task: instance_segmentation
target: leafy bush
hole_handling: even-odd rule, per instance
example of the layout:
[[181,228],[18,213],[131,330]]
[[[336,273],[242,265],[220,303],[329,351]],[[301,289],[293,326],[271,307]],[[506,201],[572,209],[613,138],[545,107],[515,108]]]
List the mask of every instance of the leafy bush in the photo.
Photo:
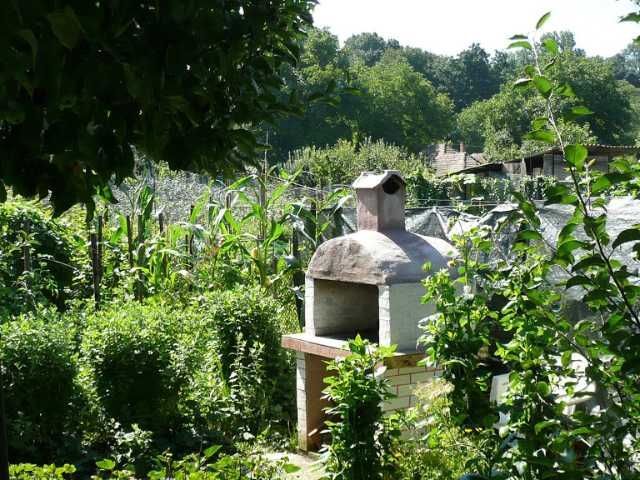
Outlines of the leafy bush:
[[[259,451],[244,449],[232,455],[223,454],[220,446],[212,446],[199,453],[191,454],[177,460],[168,451],[157,457],[149,456],[143,459],[146,463],[154,465],[154,469],[145,474],[138,474],[128,465],[123,465],[115,459],[106,458],[96,462],[97,472],[91,479],[122,479],[145,478],[152,480],[160,480],[165,478],[215,480],[277,480],[283,478],[285,474],[297,471],[298,467],[288,463],[286,457],[278,460],[269,460]],[[15,464],[10,466],[10,480],[63,480],[73,478],[84,478],[84,475],[76,474],[76,468],[72,465],[67,464],[60,466],[53,465]]]
[[25,463],[23,464],[12,464],[9,468],[9,476],[11,480],[62,480],[70,478],[76,472],[76,468],[72,465],[66,464],[61,466],[57,466],[53,464],[39,466],[39,465]]
[[291,171],[303,171],[299,178],[308,185],[319,186],[350,184],[364,171],[372,171],[388,169],[399,170],[405,174],[418,170],[425,169],[427,161],[425,157],[410,153],[402,147],[386,143],[382,140],[374,141],[367,139],[359,144],[341,139],[335,146],[323,148],[307,147],[294,153],[287,167]]
[[383,417],[382,402],[392,396],[387,381],[376,376],[376,370],[386,356],[393,352],[393,348],[386,347],[374,348],[366,341],[357,336],[355,340],[349,341],[350,355],[343,359],[336,360],[329,363],[328,370],[336,373],[324,379],[327,386],[324,392],[331,405],[326,411],[329,417],[335,420],[325,422],[331,435],[331,443],[327,448],[326,468],[331,479],[340,480],[354,480],[384,478],[395,471],[395,463],[390,454],[394,438],[399,435],[399,431],[393,424],[393,420],[385,421]]
[[[38,208],[32,203],[16,200],[0,204],[0,318],[33,309],[37,303],[50,302],[61,308],[67,296],[65,289],[71,287],[74,276],[74,269],[72,260],[74,252],[74,241],[69,230],[49,217],[42,208]],[[31,259],[32,273],[25,273],[23,247],[29,247]]]
[[[197,406],[195,410],[209,418],[205,421],[211,425],[219,424],[221,412],[228,416],[226,421],[232,421],[238,429],[256,432],[269,419],[288,418],[293,409],[294,387],[294,377],[291,357],[280,346],[281,335],[287,331],[283,308],[260,288],[238,289],[229,291],[211,293],[199,298],[193,306],[193,320],[190,349],[199,351],[198,363],[201,368],[194,378],[191,393]],[[221,410],[212,409],[216,404],[214,398],[228,406]],[[221,380],[214,381],[215,376]]]
[[453,385],[441,379],[435,379],[418,387],[414,393],[416,397],[416,406],[410,411],[407,423],[408,429],[405,441],[398,444],[394,454],[399,459],[400,469],[399,478],[410,480],[458,480],[467,470],[486,472],[488,463],[485,458],[486,439],[475,430],[461,428],[451,414],[451,402],[449,398]]
[[14,461],[24,460],[34,462],[49,461],[54,458],[67,458],[74,453],[79,425],[76,418],[81,408],[81,399],[75,381],[77,371],[76,350],[72,329],[56,317],[55,311],[45,310],[36,315],[24,316],[0,326],[0,374],[6,402],[10,456]]
[[178,401],[181,388],[185,385],[187,372],[183,359],[179,357],[177,345],[178,319],[175,311],[162,304],[128,302],[121,305],[114,305],[89,317],[81,345],[83,361],[88,369],[89,382],[107,416],[114,419],[126,428],[136,423],[143,429],[158,432],[165,432],[178,423]]

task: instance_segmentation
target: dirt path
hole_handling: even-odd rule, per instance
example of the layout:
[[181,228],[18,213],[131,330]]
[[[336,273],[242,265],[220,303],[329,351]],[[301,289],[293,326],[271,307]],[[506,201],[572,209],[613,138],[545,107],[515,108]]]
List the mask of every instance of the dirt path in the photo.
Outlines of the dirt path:
[[297,453],[285,452],[274,452],[266,456],[270,459],[277,460],[287,456],[288,462],[301,468],[298,472],[287,475],[287,480],[321,480],[323,476],[323,470],[319,462],[319,455],[305,455]]

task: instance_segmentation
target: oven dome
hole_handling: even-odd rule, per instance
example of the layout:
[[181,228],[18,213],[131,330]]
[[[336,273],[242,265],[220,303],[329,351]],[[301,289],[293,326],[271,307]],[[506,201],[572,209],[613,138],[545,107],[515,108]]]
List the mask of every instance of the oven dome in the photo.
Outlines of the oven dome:
[[[316,251],[309,264],[307,274],[310,278],[377,285],[387,285],[403,283],[416,283],[437,271],[449,268],[448,261],[455,252],[449,243],[440,239],[420,235],[401,230],[378,231],[372,230],[361,230],[355,233],[332,239],[322,244]],[[432,265],[429,273],[424,270],[423,265],[428,262]]]

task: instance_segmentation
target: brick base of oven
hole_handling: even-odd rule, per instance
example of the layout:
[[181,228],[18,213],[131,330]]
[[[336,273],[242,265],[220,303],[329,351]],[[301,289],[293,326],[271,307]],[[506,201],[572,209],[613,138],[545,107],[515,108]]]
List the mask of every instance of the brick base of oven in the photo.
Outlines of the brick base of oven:
[[[327,374],[325,363],[331,359],[325,357],[298,351],[296,355],[297,414],[298,418],[298,440],[299,448],[304,451],[314,451],[320,448],[328,439],[324,430],[324,424],[326,417],[324,410],[328,405],[327,401],[322,398],[322,391],[325,387],[324,379]],[[382,408],[386,415],[397,411],[412,408],[416,403],[415,390],[419,385],[427,383],[439,375],[439,371],[434,368],[419,366],[415,365],[421,356],[410,355],[390,358],[390,364],[384,374],[396,396],[384,402]]]

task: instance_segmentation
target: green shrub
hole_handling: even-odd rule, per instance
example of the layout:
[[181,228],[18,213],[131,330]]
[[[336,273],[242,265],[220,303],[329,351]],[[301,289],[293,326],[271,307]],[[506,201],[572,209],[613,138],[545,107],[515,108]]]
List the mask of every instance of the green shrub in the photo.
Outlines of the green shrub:
[[107,416],[114,419],[126,428],[136,423],[143,429],[155,432],[166,432],[178,423],[178,402],[180,391],[187,381],[186,367],[179,355],[178,343],[179,319],[176,311],[161,304],[129,302],[121,305],[114,304],[107,310],[99,312],[89,317],[82,342],[82,358],[88,369],[88,378],[102,409]]
[[349,341],[350,356],[330,362],[327,369],[335,373],[324,380],[328,386],[324,392],[331,405],[326,411],[329,417],[335,420],[326,422],[331,436],[331,443],[327,449],[326,468],[330,478],[334,480],[350,480],[395,478],[396,464],[390,453],[399,434],[393,418],[383,419],[382,402],[392,396],[387,381],[376,376],[376,370],[386,356],[393,352],[393,348],[386,347],[374,348],[366,341],[357,336],[355,340]]
[[486,457],[488,439],[476,430],[461,428],[451,416],[451,402],[449,396],[454,386],[442,379],[435,379],[430,382],[422,385],[415,390],[416,406],[410,410],[406,426],[405,441],[399,442],[393,453],[395,457],[400,459],[398,478],[410,480],[459,480],[468,471],[486,471],[489,464]]
[[211,293],[199,298],[193,306],[193,322],[189,336],[190,350],[200,352],[190,391],[190,401],[196,403],[192,408],[196,414],[203,415],[210,427],[224,422],[230,428],[255,432],[265,426],[266,420],[288,419],[294,408],[293,401],[295,397],[293,363],[290,355],[280,347],[281,336],[286,330],[283,307],[259,288],[251,288]]
[[382,140],[374,141],[367,139],[359,144],[345,140],[339,140],[336,145],[324,148],[308,147],[294,152],[292,158],[287,167],[290,171],[302,170],[300,180],[311,186],[320,186],[350,184],[364,171],[377,171],[387,169],[399,170],[406,175],[416,170],[422,170],[426,167],[427,159],[422,156],[410,153],[402,147],[386,143]]
[[[74,241],[68,229],[50,218],[44,210],[31,203],[15,200],[0,204],[0,318],[33,309],[36,303],[50,302],[61,308],[69,294],[66,290],[72,285],[75,271],[73,265]],[[32,273],[28,275],[24,274],[24,263],[23,246],[28,246],[31,254]]]
[[57,466],[53,464],[39,466],[34,464],[25,463],[23,464],[12,464],[9,468],[9,476],[11,480],[62,480],[70,478],[76,472],[76,468],[72,465],[66,464],[61,466]]
[[81,399],[75,381],[77,371],[76,346],[73,336],[74,330],[57,318],[54,310],[44,310],[37,315],[25,316],[0,326],[0,358],[2,387],[5,394],[10,456],[15,461],[43,462],[67,457],[76,451],[79,425],[77,418],[81,408]]

